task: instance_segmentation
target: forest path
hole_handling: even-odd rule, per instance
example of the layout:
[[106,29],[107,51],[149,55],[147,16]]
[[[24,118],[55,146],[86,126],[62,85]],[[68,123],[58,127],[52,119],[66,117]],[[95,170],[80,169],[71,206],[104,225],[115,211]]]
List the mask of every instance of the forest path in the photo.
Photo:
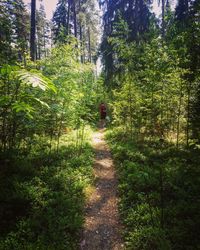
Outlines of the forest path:
[[120,250],[124,249],[122,240],[121,236],[122,226],[120,225],[118,208],[117,187],[117,181],[112,158],[109,148],[104,139],[104,130],[100,130],[93,134],[93,146],[95,150],[94,174],[96,178],[95,186],[94,189],[89,196],[86,206],[85,217],[85,221],[84,228],[82,234],[82,239],[80,245],[80,250]]

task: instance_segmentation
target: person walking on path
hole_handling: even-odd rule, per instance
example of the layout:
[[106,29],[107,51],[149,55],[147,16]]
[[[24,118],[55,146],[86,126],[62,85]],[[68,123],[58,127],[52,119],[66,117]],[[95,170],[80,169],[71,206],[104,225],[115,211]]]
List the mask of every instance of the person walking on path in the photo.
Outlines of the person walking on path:
[[103,128],[104,128],[106,124],[106,120],[107,110],[105,103],[101,102],[100,107],[99,105],[100,117],[100,127]]

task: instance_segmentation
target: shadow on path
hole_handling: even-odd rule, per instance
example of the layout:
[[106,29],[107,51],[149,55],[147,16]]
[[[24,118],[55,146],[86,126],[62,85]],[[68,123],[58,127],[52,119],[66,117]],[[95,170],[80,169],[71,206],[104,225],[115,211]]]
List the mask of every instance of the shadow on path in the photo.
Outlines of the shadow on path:
[[123,243],[121,237],[122,226],[119,221],[119,216],[117,204],[118,203],[117,194],[117,181],[113,164],[110,151],[107,145],[104,140],[103,135],[103,130],[100,132],[96,132],[93,137],[93,143],[96,155],[94,165],[94,174],[96,178],[95,190],[89,197],[85,211],[85,222],[80,245],[80,250],[123,250]]

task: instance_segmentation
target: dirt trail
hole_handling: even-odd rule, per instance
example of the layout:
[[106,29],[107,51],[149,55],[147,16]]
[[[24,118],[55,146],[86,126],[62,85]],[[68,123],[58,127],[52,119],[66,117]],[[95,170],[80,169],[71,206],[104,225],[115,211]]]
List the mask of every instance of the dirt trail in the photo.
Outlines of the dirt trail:
[[95,186],[95,188],[88,200],[86,208],[85,223],[82,238],[80,245],[80,250],[120,250],[124,249],[123,244],[121,237],[121,233],[122,227],[119,222],[119,216],[117,206],[117,193],[116,195],[117,183],[113,162],[108,145],[105,143],[104,138],[103,129],[98,132],[94,133],[93,140],[93,144],[96,154],[94,166],[94,173],[97,180]]

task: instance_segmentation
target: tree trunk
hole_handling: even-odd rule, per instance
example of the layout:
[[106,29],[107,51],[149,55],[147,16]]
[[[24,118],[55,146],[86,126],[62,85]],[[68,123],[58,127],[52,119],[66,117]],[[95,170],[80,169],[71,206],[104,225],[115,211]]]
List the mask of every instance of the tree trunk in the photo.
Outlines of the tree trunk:
[[178,149],[179,146],[179,142],[180,128],[180,116],[181,110],[182,96],[182,85],[181,83],[180,91],[179,104],[178,109],[178,113],[177,128],[177,138],[176,145]]
[[[81,58],[81,63],[84,63],[83,56],[83,41],[82,26],[82,22],[80,19],[79,24],[79,34],[80,38],[79,36],[80,40],[80,44]],[[81,0],[79,0],[79,11],[81,11]]]
[[74,25],[74,35],[77,39],[77,22],[76,13],[76,9],[75,0],[73,0],[73,11]]
[[67,18],[67,35],[71,34],[70,33],[69,22],[70,24],[70,13],[71,1],[70,0],[68,1],[68,5]]
[[91,50],[91,42],[90,31],[90,27],[88,27],[88,61],[91,62],[92,61]]
[[160,225],[163,230],[164,227],[164,195],[163,180],[163,169],[161,165],[160,170]]
[[82,32],[82,26],[80,22],[80,39],[81,53],[81,63],[84,63],[83,52],[83,42],[82,39],[83,41]]
[[188,148],[189,144],[189,126],[190,112],[190,97],[191,89],[191,85],[190,83],[188,87],[188,91],[187,95],[188,93],[187,100],[187,118],[186,133],[186,145]]
[[165,0],[162,0],[162,36],[164,39],[165,33]]
[[39,30],[38,32],[37,39],[37,46],[36,46],[37,58],[36,56],[37,60],[40,60],[41,58],[41,45],[40,41],[41,43],[41,38],[39,34]]
[[46,36],[45,32],[45,28],[43,26],[43,47],[44,53],[44,57],[46,57],[46,41],[45,34]]
[[31,60],[34,61],[35,61],[35,45],[36,29],[36,0],[31,0],[31,28],[30,33],[31,31],[30,40],[30,52]]

